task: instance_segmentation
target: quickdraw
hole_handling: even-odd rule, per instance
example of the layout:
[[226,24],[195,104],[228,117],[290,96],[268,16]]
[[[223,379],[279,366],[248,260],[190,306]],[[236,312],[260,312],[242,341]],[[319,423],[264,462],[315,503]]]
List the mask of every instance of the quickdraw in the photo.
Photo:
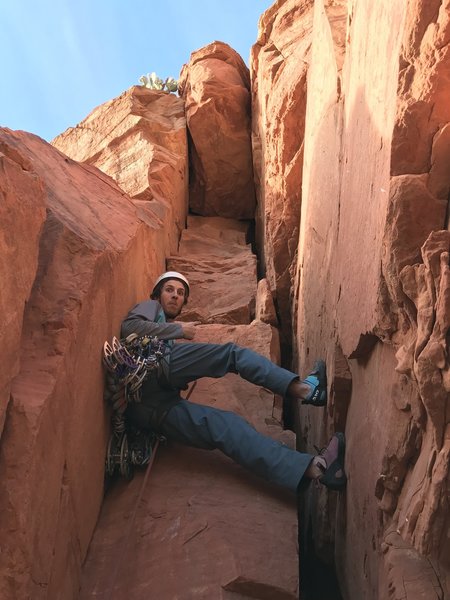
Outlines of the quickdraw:
[[123,340],[118,340],[115,336],[111,343],[105,342],[103,348],[103,363],[106,369],[106,376],[104,398],[112,406],[112,434],[108,444],[105,463],[106,475],[112,477],[117,470],[125,479],[131,479],[133,475],[133,467],[146,465],[150,460],[158,436],[153,433],[145,433],[134,428],[126,428],[125,411],[129,402],[141,402],[141,385],[150,374],[161,367],[161,363],[168,349],[164,342],[155,337],[144,336],[140,337],[136,334],[132,334]]
[[114,336],[111,345],[107,342],[104,343],[103,352],[103,362],[108,371],[113,374],[114,380],[123,386],[126,386],[127,397],[128,401],[140,401],[140,389],[143,382],[150,372],[158,368],[167,351],[167,347],[164,342],[155,337],[144,336],[140,337],[136,334],[132,334],[124,340],[119,340]]

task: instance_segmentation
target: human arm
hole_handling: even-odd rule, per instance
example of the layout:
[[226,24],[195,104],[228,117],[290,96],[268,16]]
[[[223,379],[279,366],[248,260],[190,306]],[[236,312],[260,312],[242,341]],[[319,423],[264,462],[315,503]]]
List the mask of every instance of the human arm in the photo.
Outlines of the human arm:
[[140,336],[146,335],[155,336],[162,340],[183,339],[181,338],[192,340],[195,336],[195,326],[200,322],[166,322],[161,318],[162,310],[161,305],[152,299],[138,304],[130,310],[127,316],[122,323],[121,330],[121,338],[126,337],[132,333],[135,333]]
[[196,332],[195,328],[201,322],[174,322],[181,326],[183,331],[183,338],[186,339],[191,340],[195,338]]
[[182,324],[173,322],[169,324],[160,318],[162,309],[159,303],[153,300],[149,300],[138,304],[130,310],[128,314],[122,323],[121,330],[121,337],[126,337],[132,333],[135,333],[140,336],[147,335],[152,337],[156,336],[160,339],[164,340],[179,339],[184,337]]

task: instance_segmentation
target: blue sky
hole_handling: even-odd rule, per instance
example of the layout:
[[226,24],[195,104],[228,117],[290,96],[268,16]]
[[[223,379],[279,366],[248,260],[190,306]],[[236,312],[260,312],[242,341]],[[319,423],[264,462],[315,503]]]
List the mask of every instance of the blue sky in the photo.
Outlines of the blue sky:
[[117,96],[132,85],[138,84],[141,75],[154,71],[163,79],[168,76],[178,77],[182,65],[188,61],[191,52],[215,40],[226,42],[236,50],[249,65],[250,46],[256,41],[258,18],[275,0],[0,0],[0,51],[2,66],[0,104],[0,126],[29,131],[49,140],[80,121],[98,105]]

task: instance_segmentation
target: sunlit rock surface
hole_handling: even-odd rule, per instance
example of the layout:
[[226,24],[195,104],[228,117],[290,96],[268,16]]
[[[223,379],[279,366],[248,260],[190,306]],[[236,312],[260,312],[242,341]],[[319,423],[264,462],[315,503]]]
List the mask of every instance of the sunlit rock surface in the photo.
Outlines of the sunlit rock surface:
[[[170,443],[159,450],[143,492],[144,473],[140,472],[128,486],[115,482],[107,495],[84,570],[81,599],[97,598],[107,600],[114,595],[144,600],[150,596],[158,598],[219,598],[226,600],[253,598],[298,599],[297,527],[295,495],[264,482],[247,472],[217,451],[212,452],[185,447]],[[196,217],[188,221],[187,235],[190,262],[183,263],[183,271],[192,285],[190,301],[196,308],[195,317],[200,316],[211,324],[198,326],[195,341],[215,343],[234,342],[251,348],[277,362],[280,357],[277,330],[259,320],[234,326],[222,307],[223,322],[218,324],[216,291],[226,297],[234,282],[236,264],[228,265],[227,258],[245,250],[245,225],[230,219]],[[222,379],[200,379],[192,390],[191,401],[233,411],[247,419],[256,429],[294,447],[295,439],[291,432],[283,431],[274,408],[274,396],[269,391],[246,382],[237,375],[230,374]],[[205,287],[199,280],[199,265],[208,264],[212,240],[217,246],[216,269]],[[240,277],[254,280],[254,264],[250,263]],[[171,257],[170,268],[177,266],[176,257]],[[235,312],[230,299],[230,313]]]
[[112,179],[93,167],[76,163],[39,138],[30,134],[2,129],[0,135],[2,178],[2,245],[9,268],[2,260],[2,304],[7,301],[5,343],[12,343],[3,364],[11,365],[9,379],[2,379],[1,419],[4,425],[0,441],[0,533],[1,540],[0,597],[7,599],[77,598],[81,569],[103,499],[104,454],[108,431],[103,400],[102,344],[116,332],[119,322],[130,306],[148,292],[150,282],[164,266],[163,243],[166,234],[150,210],[138,210]]
[[[308,86],[307,79],[311,56],[314,4],[313,0],[287,0],[275,2],[260,18],[258,36],[251,55],[253,160],[258,204],[256,225],[258,248],[261,255],[262,267],[276,298],[285,345],[289,346],[291,338],[291,312],[293,280],[298,243],[302,192],[305,121]],[[346,1],[326,2],[330,20],[331,33],[335,41],[338,65],[341,69],[345,49]]]
[[189,279],[192,290],[189,301],[182,314],[183,321],[200,321],[204,323],[227,323],[232,324],[249,323],[255,315],[255,303],[257,286],[256,271],[256,258],[251,249],[250,245],[246,243],[247,223],[218,217],[207,218],[197,217],[188,217],[188,228],[183,232],[180,242],[178,255],[169,257],[167,263],[168,269],[185,273],[189,272]]
[[[346,430],[349,484],[346,495],[336,499],[322,491],[311,490],[309,502],[319,554],[335,560],[344,598],[442,599],[448,596],[450,546],[448,536],[448,477],[450,446],[448,427],[448,294],[449,244],[446,215],[450,176],[448,161],[449,81],[448,10],[438,2],[372,3],[361,0],[348,3],[346,13],[345,60],[333,34],[335,21],[322,1],[315,2],[308,77],[296,298],[296,328],[299,365],[305,370],[318,355],[327,359],[330,397],[325,418],[313,408],[299,417],[305,447],[321,437],[324,443],[334,429]],[[329,509],[336,529],[330,539]]]
[[180,232],[184,229],[188,201],[187,194],[188,175],[186,123],[183,101],[173,94],[147,89],[141,86],[134,86],[116,98],[99,106],[79,124],[68,129],[53,140],[52,144],[74,160],[94,165],[114,179],[122,190],[138,201],[146,201],[145,211],[151,210],[162,223],[171,222],[175,225],[168,230],[164,250],[166,254],[176,251]]
[[205,216],[218,216],[236,218],[254,218],[255,206],[255,194],[252,163],[250,111],[250,87],[249,70],[240,56],[229,46],[221,42],[214,42],[190,54],[190,60],[182,69],[179,82],[180,93],[186,104],[186,115],[190,138],[190,208],[192,212]]
[[0,271],[2,286],[0,297],[0,309],[1,313],[0,328],[2,343],[1,359],[2,367],[0,377],[0,438],[10,399],[11,382],[19,371],[21,358],[21,341],[23,318],[26,303],[30,296],[33,283],[38,266],[39,238],[45,219],[45,190],[41,180],[32,172],[32,165],[26,155],[17,153],[1,140],[0,143],[0,193],[1,197],[0,210],[1,233],[0,240]]
[[[135,507],[143,473],[130,484],[116,484],[107,496],[82,577],[81,569],[102,501],[103,460],[109,424],[102,398],[101,344],[115,332],[128,307],[147,296],[152,281],[166,265],[186,271],[194,289],[184,317],[208,323],[199,328],[199,340],[237,341],[279,359],[278,333],[272,326],[280,318],[284,350],[292,340],[295,367],[304,375],[318,356],[327,360],[329,401],[326,409],[301,407],[297,419],[300,446],[314,452],[337,429],[346,432],[348,482],[347,493],[335,494],[313,485],[302,497],[301,534],[310,535],[321,558],[335,564],[344,600],[446,600],[450,594],[448,477],[450,459],[448,330],[450,325],[448,200],[450,180],[448,7],[437,0],[371,1],[278,0],[262,17],[251,60],[252,154],[250,148],[250,90],[247,66],[227,45],[216,42],[194,53],[181,78],[182,98],[135,87],[102,107],[53,142],[71,159],[32,135],[0,131],[2,215],[1,264],[4,350],[0,405],[1,598],[76,599],[81,578],[83,598],[110,597],[113,588],[124,597],[188,597],[223,598],[297,598],[296,510],[290,495],[263,484],[220,455],[170,445],[160,451],[142,501]],[[238,411],[261,430],[294,443],[279,425],[281,400],[230,375],[222,381],[206,380],[197,385],[191,399]],[[247,245],[247,222],[254,214],[253,168],[258,199],[257,236],[263,280],[256,286],[256,262]],[[191,134],[191,211],[214,218],[192,217],[178,247],[187,207],[187,157],[185,106]]]

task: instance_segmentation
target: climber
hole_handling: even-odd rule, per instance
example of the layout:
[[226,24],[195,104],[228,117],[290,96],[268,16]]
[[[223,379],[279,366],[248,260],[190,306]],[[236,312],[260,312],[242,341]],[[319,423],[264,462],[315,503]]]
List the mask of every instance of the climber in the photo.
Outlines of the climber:
[[176,321],[189,297],[190,287],[187,278],[180,273],[171,271],[162,274],[155,283],[149,300],[140,303],[132,308],[122,323],[121,336],[125,338],[131,334],[155,336],[166,342],[169,350],[158,374],[147,378],[142,385],[142,401],[129,404],[125,415],[129,423],[142,429],[151,429],[175,441],[199,448],[220,450],[239,464],[269,481],[277,483],[294,491],[306,480],[314,479],[331,489],[340,490],[346,486],[344,467],[345,440],[342,433],[336,433],[325,448],[316,456],[298,452],[258,432],[246,421],[234,413],[190,402],[181,398],[180,390],[187,389],[188,384],[202,377],[221,377],[230,372],[237,373],[245,379],[295,401],[322,407],[328,402],[325,363],[319,360],[304,381],[293,373],[276,365],[256,352],[233,343],[217,344],[186,342],[176,343],[179,339],[194,340],[197,323]]

